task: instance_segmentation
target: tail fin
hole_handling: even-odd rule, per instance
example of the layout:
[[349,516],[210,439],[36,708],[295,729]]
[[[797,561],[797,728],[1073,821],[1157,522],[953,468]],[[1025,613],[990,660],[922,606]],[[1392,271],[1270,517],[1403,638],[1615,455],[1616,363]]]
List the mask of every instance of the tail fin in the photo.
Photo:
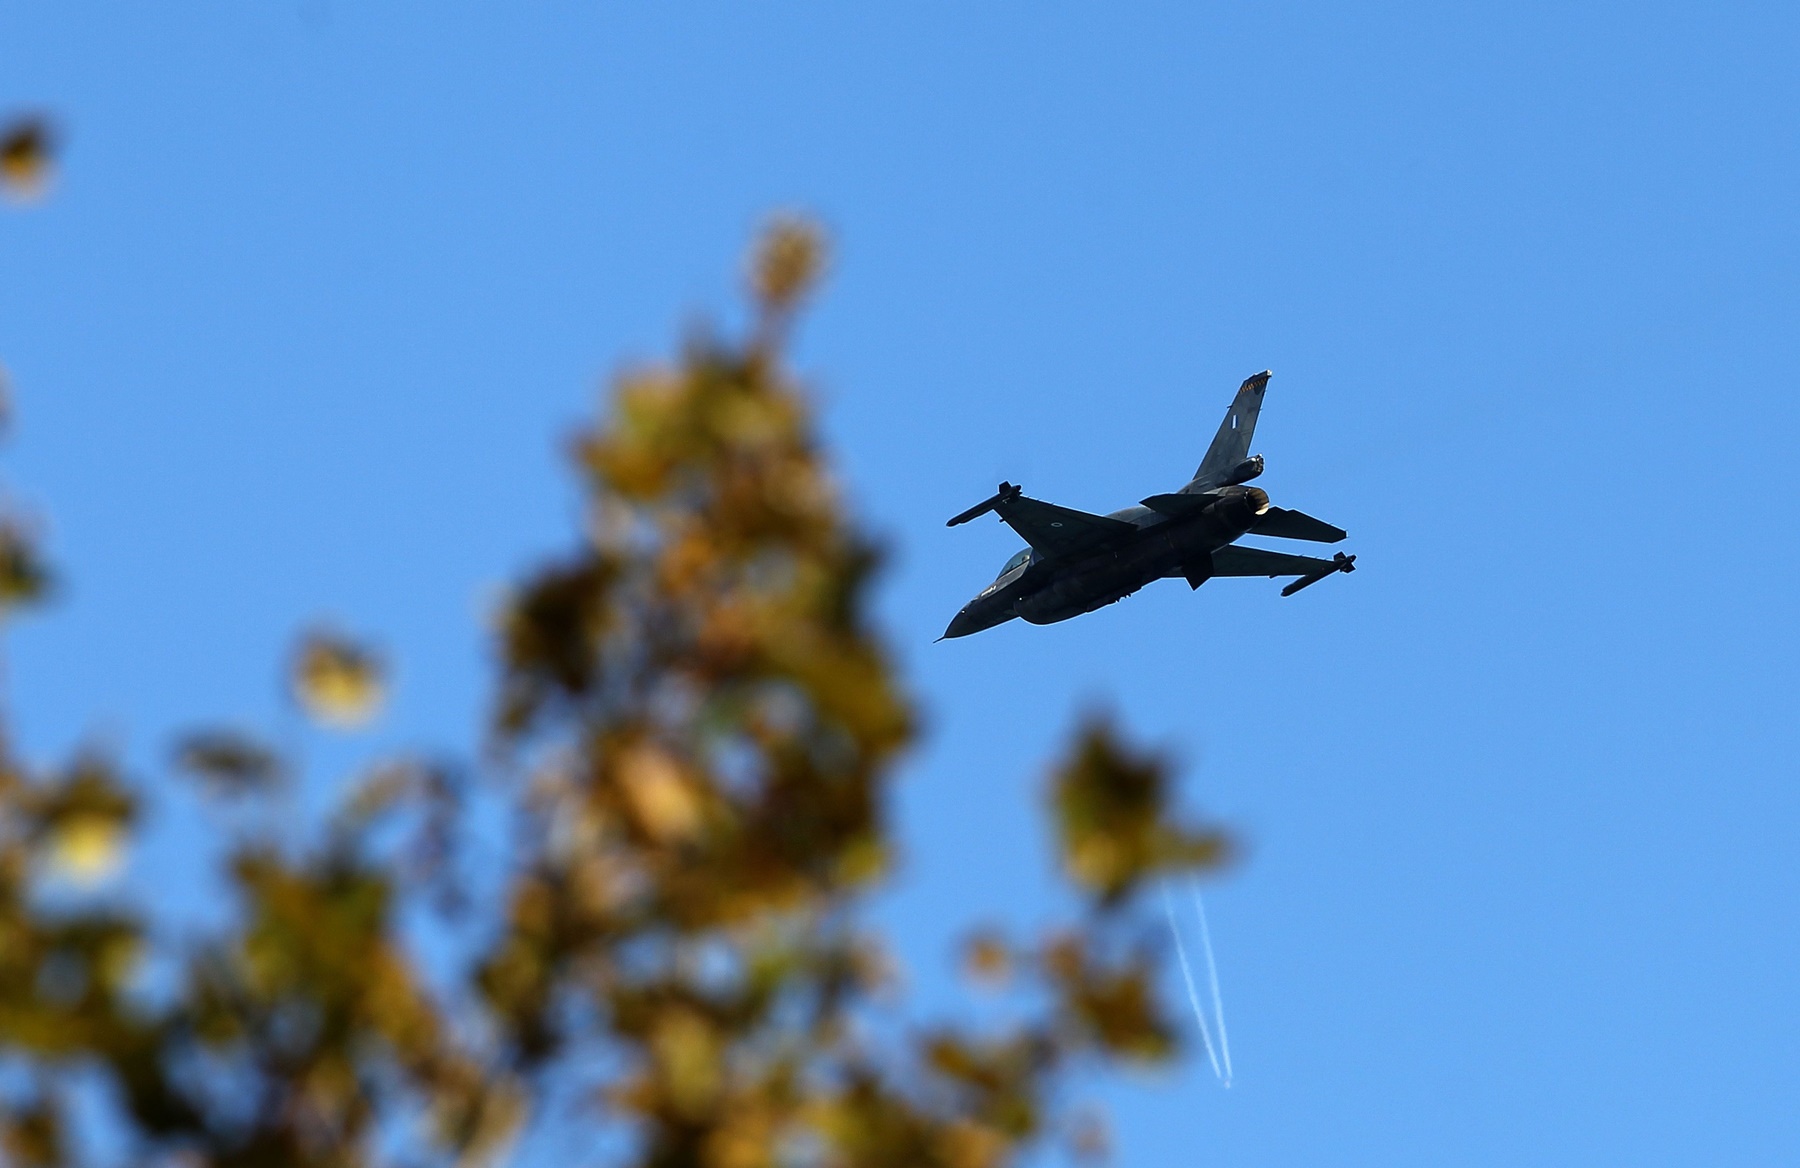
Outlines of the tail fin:
[[1195,474],[1195,484],[1208,486],[1244,461],[1248,455],[1264,394],[1271,373],[1266,370],[1247,378],[1239,388],[1223,421]]

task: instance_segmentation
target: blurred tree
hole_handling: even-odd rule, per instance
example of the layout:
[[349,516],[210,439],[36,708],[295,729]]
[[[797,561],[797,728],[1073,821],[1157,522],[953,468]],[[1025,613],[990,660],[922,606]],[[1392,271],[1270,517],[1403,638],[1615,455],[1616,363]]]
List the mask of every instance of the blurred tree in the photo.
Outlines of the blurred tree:
[[[1220,862],[1223,837],[1173,818],[1164,763],[1129,750],[1098,720],[1083,727],[1049,789],[1054,832],[1081,911],[1066,928],[1030,943],[981,929],[965,955],[972,978],[1015,997],[1004,1024],[900,1028],[880,999],[892,965],[856,910],[889,871],[894,843],[884,814],[897,760],[916,732],[911,706],[864,609],[878,551],[845,513],[782,346],[824,262],[819,238],[801,222],[777,222],[751,262],[752,320],[743,339],[693,338],[675,363],[623,376],[606,417],[574,446],[590,516],[579,546],[522,583],[501,613],[491,770],[519,822],[496,894],[469,895],[461,822],[469,790],[460,771],[415,760],[379,761],[317,832],[233,830],[226,843],[235,922],[199,946],[169,951],[148,915],[100,889],[137,824],[138,790],[106,756],[83,757],[59,773],[34,774],[9,750],[0,755],[0,1149],[12,1165],[56,1164],[78,1158],[72,1093],[98,1077],[118,1106],[109,1129],[135,1162],[252,1166],[468,1163],[504,1160],[522,1132],[556,1123],[578,1128],[593,1163],[737,1168],[785,1165],[979,1168],[1058,1140],[1075,1156],[1097,1156],[1106,1142],[1094,1116],[1069,1113],[1066,1080],[1085,1063],[1171,1058],[1177,1041],[1158,998],[1154,921],[1137,904],[1147,880]],[[304,636],[291,665],[294,700],[321,724],[343,729],[375,715],[383,690],[380,658],[336,632]],[[295,771],[280,751],[236,730],[211,729],[178,743],[174,763],[217,799],[266,801]],[[478,939],[472,959],[424,966],[399,922],[411,903],[432,904]],[[0,612],[38,596],[46,577],[22,524],[0,524]]]

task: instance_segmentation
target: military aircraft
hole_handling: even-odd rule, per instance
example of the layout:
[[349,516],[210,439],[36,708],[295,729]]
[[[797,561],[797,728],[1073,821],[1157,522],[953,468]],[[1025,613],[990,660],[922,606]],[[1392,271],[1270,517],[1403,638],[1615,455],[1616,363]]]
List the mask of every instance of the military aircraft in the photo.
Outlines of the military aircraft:
[[947,521],[952,528],[993,511],[1031,545],[1006,561],[997,579],[960,610],[941,639],[967,636],[1018,617],[1035,624],[1055,623],[1113,603],[1162,577],[1182,578],[1195,590],[1212,577],[1299,577],[1280,593],[1287,597],[1337,572],[1352,572],[1356,557],[1339,552],[1330,560],[1235,545],[1244,534],[1331,543],[1346,539],[1346,531],[1300,512],[1272,506],[1265,490],[1243,485],[1263,473],[1264,459],[1248,453],[1270,373],[1266,370],[1244,380],[1192,480],[1174,493],[1153,495],[1130,507],[1101,516],[1025,497],[1020,487],[1003,481],[996,495]]

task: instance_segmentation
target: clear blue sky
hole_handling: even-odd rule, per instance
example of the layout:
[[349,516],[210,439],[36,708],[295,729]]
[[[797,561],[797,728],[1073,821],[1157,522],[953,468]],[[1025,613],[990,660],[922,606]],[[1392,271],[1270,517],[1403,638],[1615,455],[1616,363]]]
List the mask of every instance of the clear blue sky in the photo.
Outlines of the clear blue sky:
[[[379,638],[399,662],[397,701],[377,732],[352,746],[311,745],[323,775],[374,745],[463,744],[487,694],[481,620],[500,584],[571,538],[575,502],[558,446],[621,362],[668,352],[686,319],[733,306],[742,245],[769,209],[808,207],[832,228],[838,261],[800,350],[860,509],[896,546],[880,605],[930,722],[899,799],[908,861],[887,903],[923,996],[945,999],[943,946],[978,916],[1040,921],[1053,911],[1037,806],[1041,770],[1077,710],[1098,700],[1184,759],[1184,795],[1240,830],[1248,855],[1210,894],[1239,1084],[1223,1092],[1203,1068],[1110,1087],[1125,1165],[1778,1164],[1800,1157],[1795,621],[1800,14],[1791,5],[991,4],[216,3],[0,5],[0,109],[42,105],[60,116],[69,143],[55,199],[0,218],[0,346],[23,416],[5,463],[9,491],[44,514],[67,590],[12,637],[8,673],[25,743],[43,759],[97,735],[150,766],[178,727],[217,717],[276,723],[275,671],[298,625],[324,615]],[[1274,498],[1348,527],[1360,570],[1283,601],[1272,581],[1168,582],[1077,622],[929,643],[1018,543],[991,520],[948,532],[942,521],[1008,478],[1065,505],[1107,511],[1185,480],[1242,376],[1274,369],[1258,441]],[[178,884],[186,853],[165,841],[137,861],[147,885]]]

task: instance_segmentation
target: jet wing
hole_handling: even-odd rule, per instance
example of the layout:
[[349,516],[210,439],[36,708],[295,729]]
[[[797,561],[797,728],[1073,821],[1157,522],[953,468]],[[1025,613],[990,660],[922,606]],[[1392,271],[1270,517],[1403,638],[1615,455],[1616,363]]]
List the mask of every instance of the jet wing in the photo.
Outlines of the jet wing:
[[1063,507],[1016,495],[998,497],[993,507],[1000,517],[1045,558],[1061,558],[1096,547],[1112,539],[1133,534],[1139,529],[1131,523]]
[[1216,549],[1212,553],[1212,575],[1224,577],[1274,577],[1292,575],[1304,576],[1335,569],[1333,560],[1232,545]]
[[1253,577],[1301,576],[1281,591],[1283,596],[1289,596],[1335,573],[1353,571],[1356,557],[1338,553],[1330,560],[1261,549],[1228,545],[1215,550],[1199,564],[1190,563],[1167,574],[1185,579],[1196,589],[1208,579],[1217,576]]

